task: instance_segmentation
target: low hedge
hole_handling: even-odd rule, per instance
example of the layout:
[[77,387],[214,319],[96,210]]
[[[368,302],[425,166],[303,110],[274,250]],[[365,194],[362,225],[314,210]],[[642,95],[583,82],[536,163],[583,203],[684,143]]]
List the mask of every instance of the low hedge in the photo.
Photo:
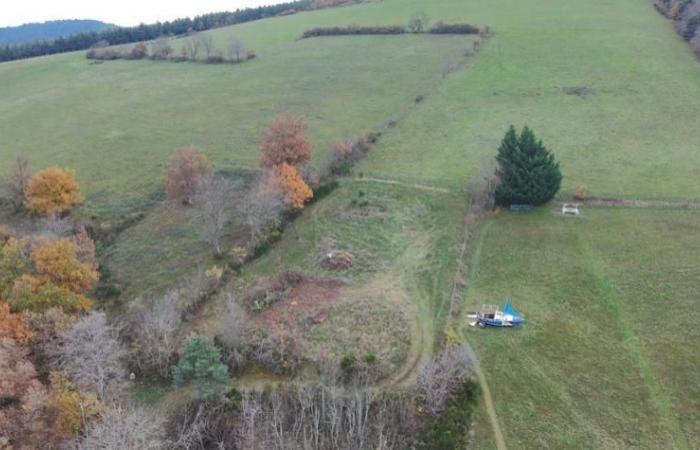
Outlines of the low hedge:
[[406,33],[406,28],[401,25],[377,26],[363,26],[352,25],[344,27],[320,27],[307,30],[302,34],[302,38],[320,37],[327,36],[356,35],[394,35]]

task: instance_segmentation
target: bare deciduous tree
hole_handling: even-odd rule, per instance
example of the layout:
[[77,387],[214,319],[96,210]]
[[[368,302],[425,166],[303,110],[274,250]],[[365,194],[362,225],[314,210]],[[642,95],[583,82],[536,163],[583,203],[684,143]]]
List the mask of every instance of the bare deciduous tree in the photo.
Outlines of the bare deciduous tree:
[[32,171],[29,162],[26,158],[18,157],[10,168],[3,181],[2,186],[3,190],[15,209],[19,210],[23,207],[25,198],[25,192],[28,182],[32,175]]
[[212,245],[217,256],[221,254],[221,239],[228,216],[226,210],[229,199],[235,188],[234,184],[227,178],[210,173],[201,180],[195,198],[195,203],[199,206],[202,225],[202,236],[208,243]]
[[407,27],[410,32],[415,33],[421,33],[425,31],[428,27],[429,19],[426,13],[422,11],[418,11],[410,19]]
[[165,36],[161,36],[156,39],[153,43],[151,47],[151,57],[154,59],[167,59],[172,52],[172,47],[170,43],[170,39]]
[[54,241],[68,235],[72,230],[73,226],[67,218],[63,218],[56,214],[52,214],[44,218],[39,219],[36,223],[36,235],[41,237],[49,241]]
[[101,449],[106,450],[159,450],[169,448],[163,436],[164,418],[155,412],[135,406],[126,407],[114,406],[103,413],[101,421],[88,426],[84,437],[76,443],[76,447],[81,450]]
[[470,184],[471,204],[471,211],[478,215],[494,209],[495,205],[495,194],[498,183],[495,169],[492,164],[483,164],[478,170],[474,176]]
[[210,58],[213,54],[215,49],[214,47],[214,43],[213,39],[211,35],[207,33],[200,33],[195,36],[199,44],[206,54],[207,58]]
[[228,50],[229,58],[237,62],[241,62],[246,56],[247,50],[244,44],[240,39],[234,36],[230,40]]
[[242,205],[243,212],[250,230],[253,241],[257,241],[263,235],[265,231],[280,225],[281,221],[281,216],[285,208],[285,202],[284,195],[280,190],[275,188],[264,176],[251,191]]
[[60,333],[57,345],[51,351],[53,365],[56,369],[64,371],[74,384],[82,390],[93,393],[100,399],[115,398],[121,389],[125,371],[121,361],[125,353],[124,349],[118,339],[118,328],[108,324],[105,313],[94,312],[77,321],[70,329]]
[[247,316],[244,308],[240,306],[234,295],[229,293],[226,297],[223,305],[217,314],[220,318],[216,336],[217,342],[221,345],[225,362],[231,367],[235,367],[244,361],[244,340],[247,322]]
[[201,48],[201,43],[196,35],[185,39],[183,46],[184,51],[187,56],[190,60],[196,60],[199,52]]
[[448,400],[459,390],[462,385],[474,375],[474,366],[468,351],[462,346],[448,346],[430,363],[419,373],[418,386],[426,411],[434,415],[439,414],[444,408]]
[[142,299],[137,301],[134,308],[134,318],[131,328],[134,337],[133,352],[134,361],[142,372],[153,374],[166,378],[170,377],[170,366],[173,361],[178,344],[177,334],[182,322],[182,313],[179,291],[171,291],[145,307]]

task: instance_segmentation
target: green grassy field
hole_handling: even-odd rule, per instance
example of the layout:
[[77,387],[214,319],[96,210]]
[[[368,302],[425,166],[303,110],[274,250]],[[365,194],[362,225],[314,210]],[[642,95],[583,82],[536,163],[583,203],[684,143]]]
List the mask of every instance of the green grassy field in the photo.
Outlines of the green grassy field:
[[564,218],[547,209],[523,215],[501,214],[483,224],[477,237],[467,304],[474,307],[484,303],[498,303],[508,296],[528,320],[524,329],[508,330],[464,328],[465,335],[479,354],[494,397],[497,413],[510,448],[693,448],[700,436],[700,384],[695,373],[700,365],[697,297],[700,286],[700,270],[696,256],[700,250],[700,213],[684,211],[614,209],[586,209],[581,218]]
[[198,145],[219,169],[256,168],[259,156],[258,145],[263,129],[281,112],[292,112],[306,115],[310,124],[310,134],[316,146],[316,162],[324,161],[328,145],[332,140],[358,136],[381,126],[394,115],[413,104],[416,96],[433,88],[441,80],[440,67],[444,60],[459,61],[468,42],[465,37],[403,36],[371,38],[367,37],[293,41],[269,50],[253,61],[237,66],[161,63],[149,61],[121,61],[92,65],[79,53],[0,65],[0,133],[4,141],[0,155],[0,167],[4,167],[17,155],[28,157],[36,167],[57,165],[75,168],[88,199],[88,210],[103,217],[115,217],[151,204],[149,200],[153,192],[158,191],[168,157],[179,145]]
[[[498,0],[492,1],[433,2],[424,6],[415,1],[400,2],[403,13],[423,6],[432,17],[449,17],[443,11],[449,9],[470,22],[492,25],[495,33],[474,63],[449,77],[439,90],[387,135],[363,169],[371,175],[460,186],[492,155],[510,123],[520,127],[526,123],[533,128],[562,162],[564,193],[571,193],[580,185],[586,185],[592,194],[631,198],[699,198],[700,189],[693,171],[700,161],[697,150],[699,105],[690,99],[700,96],[700,70],[691,52],[647,2],[635,0],[611,1],[579,1],[575,0],[541,1]],[[589,96],[568,95],[565,88],[588,88]]]
[[[271,19],[210,31],[221,49],[236,34],[259,58],[238,66],[121,61],[90,64],[82,52],[0,64],[0,173],[18,154],[30,158],[35,168],[57,165],[75,168],[88,201],[81,214],[114,224],[132,212],[145,212],[145,219],[117,236],[113,245],[102,249],[102,266],[123,289],[123,301],[175,287],[194,270],[216,263],[198,234],[193,211],[174,209],[163,203],[160,182],[169,155],[177,146],[194,144],[202,148],[218,169],[249,172],[257,168],[259,134],[278,113],[290,111],[307,115],[316,151],[313,163],[320,166],[333,139],[358,136],[397,119],[355,171],[366,179],[343,179],[341,189],[305,210],[268,254],[243,269],[227,289],[241,295],[250,282],[294,266],[321,277],[334,275],[317,267],[318,256],[334,248],[350,251],[357,264],[345,274],[348,298],[377,302],[376,316],[341,304],[311,336],[314,353],[337,352],[345,346],[372,347],[348,331],[356,322],[358,334],[390,330],[392,305],[400,305],[409,316],[411,340],[406,362],[390,382],[403,383],[416,364],[429,358],[446,310],[462,236],[462,218],[468,206],[464,189],[481,166],[490,162],[508,125],[530,125],[560,159],[564,176],[562,198],[584,184],[593,195],[644,199],[700,199],[697,177],[700,70],[690,51],[647,0],[386,0]],[[580,219],[562,219],[547,209],[526,215],[499,214],[483,223],[469,250],[474,258],[466,304],[494,303],[510,295],[529,320],[523,330],[463,330],[480,357],[494,397],[498,417],[510,448],[693,448],[700,436],[697,311],[698,212],[588,208]],[[492,26],[495,33],[474,57],[464,58],[473,36],[367,36],[297,40],[305,28],[327,25],[405,23],[419,9],[432,19]],[[486,415],[479,412],[477,449],[492,447]],[[246,237],[235,216],[227,229],[226,250]],[[368,177],[453,189],[447,192],[373,182]],[[205,333],[214,318],[206,316],[193,326]],[[440,72],[446,63],[458,65],[446,78]],[[146,386],[142,398],[157,398]]]

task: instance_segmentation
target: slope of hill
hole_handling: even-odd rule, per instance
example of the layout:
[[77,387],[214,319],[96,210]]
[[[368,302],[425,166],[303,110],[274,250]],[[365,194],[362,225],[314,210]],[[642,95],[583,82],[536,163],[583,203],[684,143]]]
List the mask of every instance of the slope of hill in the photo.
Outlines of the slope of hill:
[[0,28],[0,44],[17,44],[31,41],[44,40],[50,40],[62,37],[67,37],[84,32],[99,31],[113,27],[114,26],[97,20],[84,20],[74,19],[72,20],[63,20],[49,21],[42,23],[30,23],[12,27],[6,27]]
[[[699,290],[697,212],[618,209],[587,211],[580,218],[567,221],[550,208],[522,215],[500,212],[478,224],[477,239],[465,240],[462,222],[468,208],[467,186],[492,159],[508,125],[530,125],[559,158],[565,178],[560,199],[568,199],[580,185],[599,197],[694,200],[700,199],[697,117],[700,113],[700,70],[693,54],[649,2],[634,0],[440,0],[385,0],[262,20],[206,32],[221,50],[238,37],[258,58],[237,66],[145,61],[90,62],[81,52],[0,64],[0,172],[18,155],[27,156],[37,169],[52,165],[75,168],[87,201],[79,216],[107,228],[125,218],[143,218],[100,247],[102,268],[119,289],[114,301],[123,307],[140,294],[149,299],[181,283],[195,270],[221,264],[198,233],[196,212],[164,203],[161,181],[169,155],[179,146],[197,144],[220,172],[243,179],[257,172],[261,131],[281,112],[305,113],[316,152],[312,164],[320,168],[328,158],[330,142],[381,129],[381,138],[339,189],[306,209],[258,259],[243,266],[221,289],[232,298],[241,298],[250,284],[294,266],[319,277],[329,275],[317,262],[332,249],[352,252],[357,265],[344,276],[342,294],[324,323],[309,322],[310,345],[319,353],[337,325],[334,348],[373,350],[372,331],[391,330],[391,304],[412,333],[406,354],[391,363],[401,368],[386,384],[410,382],[423,363],[430,359],[458,284],[465,286],[465,304],[495,303],[510,295],[529,321],[523,330],[470,330],[463,321],[453,327],[474,346],[492,390],[497,422],[511,448],[688,448],[698,440],[698,389],[694,297]],[[492,26],[495,34],[475,53],[472,36],[347,36],[298,40],[304,30],[318,26],[403,24],[419,10],[432,19]],[[222,325],[213,305],[229,296],[214,298],[187,327],[205,334]],[[227,256],[249,237],[243,216],[231,217],[224,238]],[[347,306],[356,298],[375,300],[384,310],[377,318]],[[475,448],[493,448],[492,434],[482,413]],[[364,339],[341,341],[356,316]],[[463,278],[460,270],[463,241],[472,272]],[[183,39],[171,41],[178,55]]]

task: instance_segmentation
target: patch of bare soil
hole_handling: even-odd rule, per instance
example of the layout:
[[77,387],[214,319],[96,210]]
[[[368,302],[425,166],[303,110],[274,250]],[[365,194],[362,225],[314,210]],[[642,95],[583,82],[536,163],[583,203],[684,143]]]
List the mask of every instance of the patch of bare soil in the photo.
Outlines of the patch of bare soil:
[[251,320],[256,326],[271,330],[284,329],[288,331],[305,332],[311,327],[324,321],[331,307],[338,302],[340,289],[345,285],[341,280],[329,279],[306,278],[297,282],[292,286],[286,287],[277,301],[271,304],[259,313],[251,315]]

